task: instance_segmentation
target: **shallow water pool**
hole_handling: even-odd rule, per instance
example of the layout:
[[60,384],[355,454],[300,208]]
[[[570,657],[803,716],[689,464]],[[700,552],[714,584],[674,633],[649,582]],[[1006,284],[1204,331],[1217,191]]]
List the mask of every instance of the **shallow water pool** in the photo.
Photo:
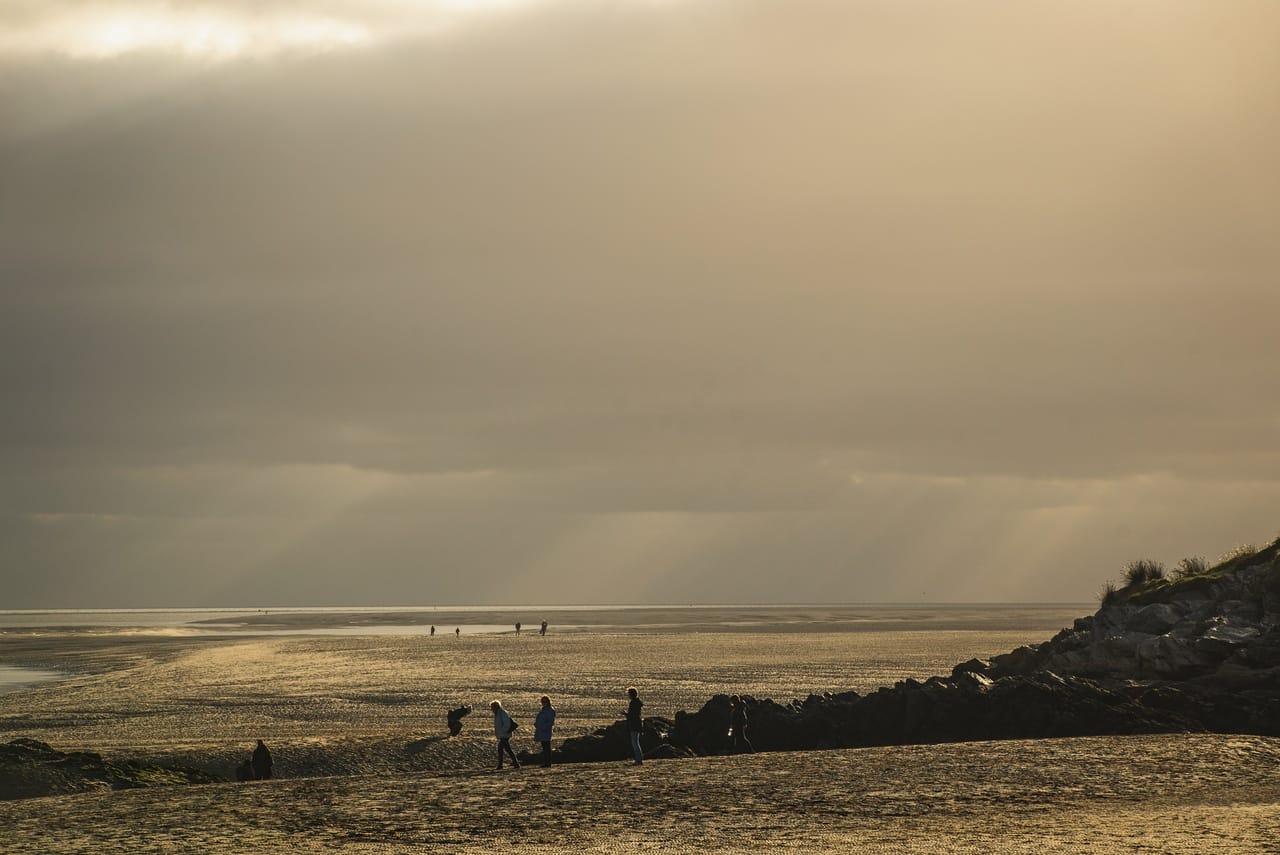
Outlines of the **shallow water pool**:
[[65,675],[56,672],[12,666],[0,665],[0,694],[63,678]]

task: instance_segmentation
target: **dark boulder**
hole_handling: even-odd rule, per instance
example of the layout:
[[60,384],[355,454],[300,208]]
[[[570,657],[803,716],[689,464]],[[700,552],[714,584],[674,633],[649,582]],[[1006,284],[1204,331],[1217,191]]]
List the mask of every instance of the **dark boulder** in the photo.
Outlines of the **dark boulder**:
[[[625,720],[621,720],[585,736],[566,739],[556,753],[559,762],[598,762],[618,760],[631,760],[632,754],[629,732]],[[675,725],[672,720],[656,716],[644,717],[640,743],[645,757],[672,756],[669,752],[657,752],[660,747],[670,744],[670,737]],[[519,754],[522,763],[527,756],[532,759],[533,755],[527,752]]]

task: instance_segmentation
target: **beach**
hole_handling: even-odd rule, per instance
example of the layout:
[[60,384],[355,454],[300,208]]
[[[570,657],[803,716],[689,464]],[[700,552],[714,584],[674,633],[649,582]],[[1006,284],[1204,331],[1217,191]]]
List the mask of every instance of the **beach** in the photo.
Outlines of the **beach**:
[[[498,697],[523,725],[514,747],[529,750],[538,695],[550,694],[559,712],[555,740],[582,735],[622,717],[625,685],[637,684],[650,716],[697,709],[714,693],[731,692],[784,701],[826,691],[870,691],[901,679],[949,673],[953,664],[1047,638],[1079,610],[1064,607],[967,610],[746,609],[583,611],[571,631],[569,612],[555,614],[545,638],[529,616],[522,632],[452,634],[456,624],[502,625],[508,613],[454,613],[435,635],[361,633],[360,627],[406,625],[403,613],[250,614],[211,627],[7,628],[0,637],[0,663],[61,672],[66,678],[0,695],[0,741],[35,738],[63,751],[95,751],[107,758],[191,765],[229,779],[259,737],[275,754],[277,780],[75,793],[0,802],[0,827],[10,827],[5,852],[199,851],[493,851],[750,850],[914,852],[1056,851],[1137,852],[1265,852],[1280,828],[1280,740],[1249,736],[1173,735],[976,743],[651,761],[636,769],[617,762],[495,772],[489,700]],[[464,703],[476,706],[459,737],[447,737],[445,712]]]

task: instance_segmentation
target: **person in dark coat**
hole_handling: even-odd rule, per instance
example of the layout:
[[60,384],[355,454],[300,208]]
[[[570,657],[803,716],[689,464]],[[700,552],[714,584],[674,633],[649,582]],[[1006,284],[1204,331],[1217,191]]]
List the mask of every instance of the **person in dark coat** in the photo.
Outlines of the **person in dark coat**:
[[729,731],[732,753],[752,753],[755,751],[746,737],[747,720],[746,707],[739,695],[733,695],[730,699],[730,722]]
[[552,733],[556,716],[556,712],[551,703],[549,696],[544,695],[540,697],[541,708],[535,719],[535,728],[534,739],[542,745],[542,766],[547,769],[552,765],[551,758],[551,749]]
[[255,774],[252,765],[251,759],[246,758],[242,764],[235,770],[236,780],[240,782],[250,781],[255,779]]
[[639,698],[637,688],[632,686],[627,688],[626,693],[629,699],[629,704],[626,714],[627,728],[634,757],[634,765],[641,765],[643,761],[643,754],[640,744],[640,737],[643,730],[643,717],[642,713],[643,701]]
[[451,736],[455,736],[459,735],[463,727],[461,719],[471,713],[473,707],[464,704],[458,708],[447,712],[447,722],[449,731]]
[[273,759],[271,753],[260,738],[252,754],[252,765],[254,776],[257,780],[266,780],[272,778]]

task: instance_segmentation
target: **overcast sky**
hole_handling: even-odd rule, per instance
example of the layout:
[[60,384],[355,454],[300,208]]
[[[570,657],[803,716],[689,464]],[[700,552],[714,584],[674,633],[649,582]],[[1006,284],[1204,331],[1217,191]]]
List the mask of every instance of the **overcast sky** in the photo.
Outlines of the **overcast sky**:
[[1132,557],[1216,556],[1243,541],[1267,542],[1280,530],[1280,13],[1275,0],[973,0],[355,0],[162,2],[5,0],[0,22],[0,608],[484,603],[1086,601]]

